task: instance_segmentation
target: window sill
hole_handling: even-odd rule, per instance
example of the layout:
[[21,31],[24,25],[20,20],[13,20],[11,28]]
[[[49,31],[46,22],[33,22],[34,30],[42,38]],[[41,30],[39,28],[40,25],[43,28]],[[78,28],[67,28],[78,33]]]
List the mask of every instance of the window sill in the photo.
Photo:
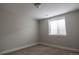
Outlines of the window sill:
[[66,35],[49,35],[49,37],[66,37]]

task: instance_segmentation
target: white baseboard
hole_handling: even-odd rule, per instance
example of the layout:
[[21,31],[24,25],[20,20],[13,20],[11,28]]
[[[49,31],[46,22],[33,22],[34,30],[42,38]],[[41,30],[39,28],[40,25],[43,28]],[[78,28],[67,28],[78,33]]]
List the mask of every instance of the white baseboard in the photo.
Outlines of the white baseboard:
[[0,52],[0,56],[1,55],[12,52],[18,50],[32,46],[39,44],[45,45],[48,46],[55,47],[63,49],[69,50],[77,52],[79,52],[79,50],[77,49],[66,47],[61,46],[52,44],[45,43],[39,42],[37,43],[35,43],[24,46],[16,48],[15,48],[8,50],[7,50]]
[[16,48],[15,48],[8,50],[7,50],[0,52],[0,56],[1,55],[12,52],[18,50],[25,48],[36,45],[39,43],[34,43],[32,44],[31,44],[24,46]]
[[61,46],[57,45],[50,44],[46,43],[40,43],[40,44],[53,47],[59,48],[67,50],[70,50],[75,52],[79,52],[79,49],[77,49],[66,47]]

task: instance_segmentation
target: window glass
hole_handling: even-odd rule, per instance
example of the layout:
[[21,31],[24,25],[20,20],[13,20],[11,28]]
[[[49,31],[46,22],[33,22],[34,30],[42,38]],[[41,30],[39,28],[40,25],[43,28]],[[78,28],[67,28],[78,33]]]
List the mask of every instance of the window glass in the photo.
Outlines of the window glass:
[[65,23],[65,19],[57,19],[59,20],[55,20],[49,21],[49,35],[66,35],[66,30]]

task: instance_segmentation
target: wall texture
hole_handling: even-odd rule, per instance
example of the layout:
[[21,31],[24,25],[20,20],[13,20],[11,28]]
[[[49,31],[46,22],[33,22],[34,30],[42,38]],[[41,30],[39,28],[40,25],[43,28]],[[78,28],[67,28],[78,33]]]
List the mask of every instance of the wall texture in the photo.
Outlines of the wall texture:
[[24,9],[25,7],[18,5],[13,4],[15,5],[8,4],[10,5],[5,4],[7,5],[0,5],[0,9],[1,7],[0,12],[0,52],[7,50],[13,49],[19,47],[26,46],[30,44],[36,43],[38,40],[38,28],[39,26],[38,21],[34,20],[31,16],[30,18],[29,15],[27,13],[26,11],[25,13],[26,9]]
[[[67,36],[52,36],[54,35],[49,36],[48,33],[48,20],[50,19],[45,20],[41,20],[40,23],[40,42],[44,43],[57,45],[71,48],[79,49],[79,11],[75,11],[73,12],[67,13],[63,15],[60,16],[64,16],[65,16],[66,24],[66,26]],[[55,16],[58,17],[59,17],[59,16]],[[53,20],[53,17],[52,18]]]

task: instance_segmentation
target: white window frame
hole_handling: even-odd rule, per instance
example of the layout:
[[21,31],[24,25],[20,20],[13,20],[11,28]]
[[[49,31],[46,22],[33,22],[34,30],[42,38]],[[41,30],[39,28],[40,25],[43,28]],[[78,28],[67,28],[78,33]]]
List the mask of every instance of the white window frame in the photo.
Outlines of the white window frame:
[[[49,19],[48,22],[48,35],[52,35],[50,33],[51,29],[50,28],[50,23],[49,25],[50,21],[60,20],[61,19],[65,19],[65,16],[60,16],[62,17],[57,17]],[[56,37],[57,35],[60,36],[66,36],[68,34],[67,33],[63,34],[59,35],[61,34],[55,34]],[[66,21],[65,23],[65,33],[66,31]]]

